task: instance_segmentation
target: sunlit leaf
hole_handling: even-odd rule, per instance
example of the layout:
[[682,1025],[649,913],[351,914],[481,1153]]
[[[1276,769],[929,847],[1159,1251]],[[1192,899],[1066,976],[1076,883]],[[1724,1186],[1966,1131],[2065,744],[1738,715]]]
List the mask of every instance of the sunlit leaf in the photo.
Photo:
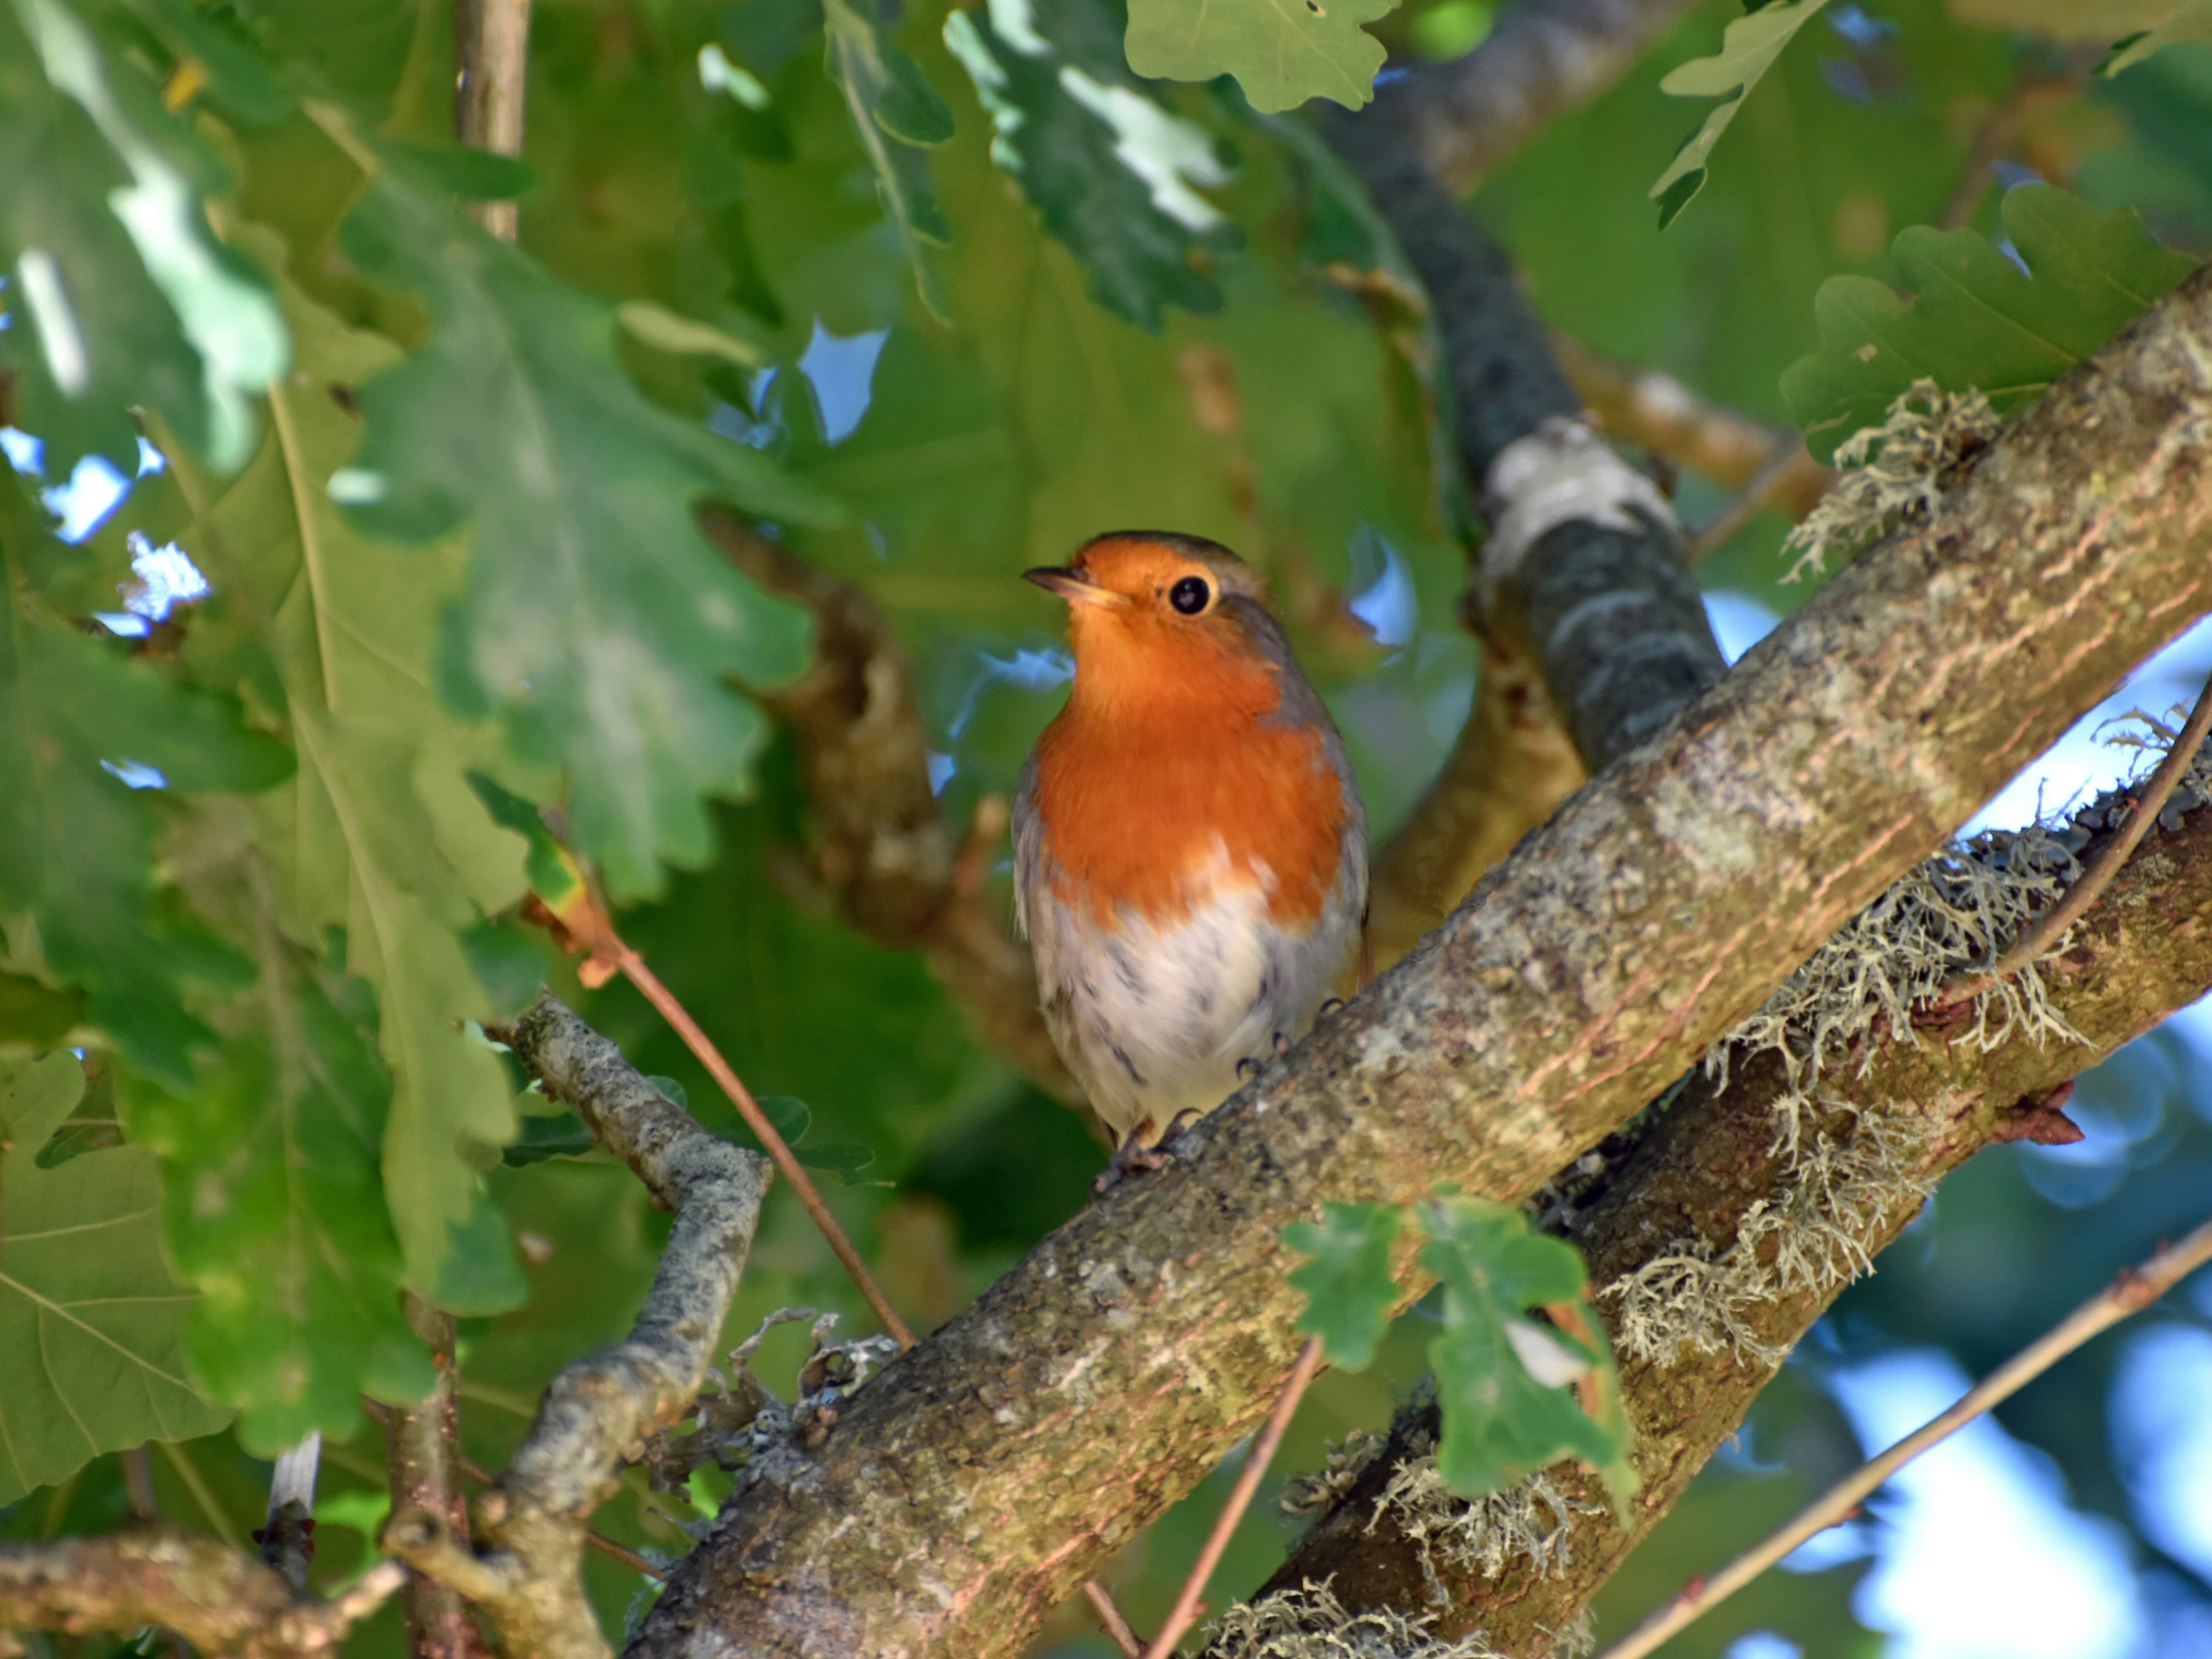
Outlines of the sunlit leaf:
[[1661,81],[1662,90],[1675,96],[1716,98],[1720,101],[1683,145],[1646,195],[1660,204],[1660,226],[1668,226],[1702,189],[1713,150],[1747,99],[1803,26],[1827,4],[1827,0],[1774,0],[1729,23],[1719,53],[1682,64]]
[[78,1059],[62,1050],[37,1061],[0,1060],[0,1505],[12,1502],[35,1486],[59,1480],[97,1455],[157,1439],[185,1439],[219,1429],[230,1414],[202,1396],[188,1379],[179,1336],[194,1296],[172,1279],[161,1255],[156,1160],[142,1148],[120,1147],[78,1157],[54,1169],[40,1168],[33,1155],[75,1106],[85,1083]]
[[162,103],[152,79],[61,0],[24,0],[0,15],[0,268],[7,272],[9,308],[23,323],[5,347],[24,372],[23,419],[49,443],[49,468],[64,477],[82,454],[99,453],[129,477],[139,454],[128,407],[151,406],[216,467],[227,470],[244,461],[256,437],[250,397],[283,371],[288,342],[265,283],[209,234],[200,199],[220,178],[212,160]]
[[1825,281],[1814,304],[1823,346],[1785,371],[1782,387],[1815,453],[1825,460],[1854,431],[1880,424],[1889,405],[1918,379],[1931,378],[1947,391],[1980,388],[2001,414],[2037,396],[2052,380],[2097,350],[2195,268],[2193,260],[2158,244],[2131,210],[2100,213],[2064,191],[2030,184],[2007,193],[2000,207],[2004,228],[2026,271],[1976,232],[1913,227],[1898,237],[1892,259],[1910,297],[1875,278],[1846,275]]
[[1219,0],[1194,6],[1186,0],[1130,0],[1126,44],[1128,64],[1140,76],[1202,82],[1225,73],[1235,76],[1254,108],[1268,114],[1290,109],[1314,98],[1327,98],[1354,110],[1371,101],[1375,79],[1385,58],[1384,46],[1363,28],[1395,9],[1392,0]]
[[1094,0],[1039,0],[947,14],[945,43],[966,69],[995,130],[991,157],[1018,181],[1049,232],[1069,249],[1089,274],[1091,293],[1104,307],[1156,329],[1168,304],[1209,311],[1221,303],[1220,286],[1196,265],[1198,255],[1232,252],[1243,240],[1224,214],[1196,188],[1223,185],[1229,176],[1214,140],[1201,129],[1170,112],[1124,69],[1111,22]]
[[328,486],[362,528],[386,538],[422,542],[474,524],[470,575],[442,637],[437,682],[447,704],[464,717],[499,716],[510,751],[527,764],[562,770],[574,842],[597,861],[617,898],[656,890],[664,861],[697,862],[710,850],[705,794],[743,794],[766,727],[761,715],[721,682],[776,683],[806,662],[806,614],[759,592],[718,555],[691,520],[690,503],[710,494],[767,517],[816,520],[831,508],[758,452],[678,419],[643,399],[615,362],[613,309],[549,278],[532,260],[467,224],[440,201],[387,174],[375,180],[345,226],[344,248],[361,271],[421,297],[435,324],[423,347],[360,388],[367,430],[359,455]]

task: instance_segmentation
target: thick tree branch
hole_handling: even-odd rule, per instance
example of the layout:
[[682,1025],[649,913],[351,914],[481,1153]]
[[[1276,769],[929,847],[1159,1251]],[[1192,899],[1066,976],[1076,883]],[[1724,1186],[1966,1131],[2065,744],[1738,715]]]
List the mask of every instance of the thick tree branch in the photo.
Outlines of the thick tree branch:
[[298,1597],[279,1574],[255,1557],[210,1537],[161,1526],[129,1528],[112,1534],[0,1547],[0,1630],[129,1633],[151,1625],[175,1631],[202,1650],[247,1659],[277,1659],[333,1653],[351,1629],[397,1591],[405,1572],[396,1562],[376,1562],[342,1594],[326,1602]]
[[769,1161],[712,1136],[635,1071],[615,1048],[547,992],[509,1028],[496,1032],[553,1097],[574,1106],[597,1140],[632,1169],[660,1207],[677,1215],[645,1305],[627,1340],[568,1366],[548,1387],[531,1430],[508,1468],[474,1505],[478,1531],[490,1547],[479,1554],[430,1509],[395,1510],[383,1539],[388,1550],[483,1607],[508,1654],[539,1659],[596,1659],[610,1651],[583,1590],[580,1568],[588,1516],[617,1489],[622,1469],[648,1434],[676,1419],[697,1397],[740,1279],[771,1175]]
[[1291,1367],[1298,1298],[1286,1285],[1278,1233],[1328,1198],[1408,1202],[1443,1182],[1514,1202],[1631,1116],[1765,999],[1790,968],[1921,857],[2139,661],[2212,606],[2212,275],[2198,273],[2098,358],[2069,374],[1988,451],[1935,513],[1866,554],[1669,727],[1608,768],[1490,874],[1433,939],[1178,1143],[1172,1166],[1085,1211],[855,1398],[820,1452],[771,1451],[671,1583],[634,1645],[644,1655],[1005,1653],[1100,1560],[1194,1483],[1260,1415]]
[[[1701,1074],[1594,1194],[1580,1197],[1564,1218],[1588,1257],[1602,1308],[1617,1316],[1630,1286],[1661,1273],[1688,1326],[1703,1298],[1708,1337],[1663,1360],[1625,1355],[1622,1382],[1645,1485],[1626,1529],[1616,1524],[1596,1482],[1565,1468],[1547,1475],[1565,1502],[1556,1520],[1532,1516],[1547,1545],[1540,1556],[1511,1546],[1510,1510],[1455,1503],[1421,1473],[1439,1425],[1431,1402],[1401,1412],[1386,1445],[1270,1579],[1261,1596],[1328,1580],[1346,1607],[1439,1610],[1431,1633],[1446,1639],[1477,1629],[1503,1651],[1537,1656],[1676,1500],[1770,1381],[1785,1356],[1860,1267],[1919,1214],[1927,1187],[1990,1141],[2064,1135],[2057,1094],[2073,1076],[2212,988],[2212,811],[2194,796],[2181,828],[2141,847],[2072,935],[2071,949],[2039,966],[2055,1025],[2022,1026],[1986,1049],[1955,1019],[1923,1036],[1879,1026],[1865,1051],[1833,1056],[1819,1086],[1819,1123],[1802,1126],[1797,1156],[1779,1131],[1778,1104],[1797,1088],[1776,1051],[1734,1064],[1722,1085]],[[1786,1241],[1778,1234],[1755,1243],[1738,1273],[1727,1254],[1753,1213],[1846,1226],[1864,1257],[1846,1253],[1813,1282],[1787,1282],[1770,1272]],[[1807,1190],[1805,1146],[1820,1135],[1865,1173],[1877,1171],[1881,1149],[1893,1158],[1877,1179]],[[2127,815],[2123,791],[2079,816],[2104,840]],[[1933,990],[1947,964],[1924,961],[1918,970]]]
[[1402,81],[1380,92],[1377,104],[1407,129],[1416,159],[1457,194],[1469,193],[1481,179],[1555,120],[1604,93],[1689,10],[1694,0],[1522,0],[1501,12],[1494,29],[1475,49],[1454,63],[1413,67]]

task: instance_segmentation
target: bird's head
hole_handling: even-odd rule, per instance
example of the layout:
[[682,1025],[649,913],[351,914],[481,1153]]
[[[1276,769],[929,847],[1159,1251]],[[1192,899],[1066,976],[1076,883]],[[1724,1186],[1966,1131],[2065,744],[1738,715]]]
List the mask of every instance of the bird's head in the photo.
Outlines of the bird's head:
[[1095,537],[1062,566],[1028,570],[1026,578],[1067,601],[1079,699],[1165,703],[1202,695],[1273,707],[1275,672],[1288,657],[1261,578],[1230,550],[1210,540],[1168,532],[1124,531]]

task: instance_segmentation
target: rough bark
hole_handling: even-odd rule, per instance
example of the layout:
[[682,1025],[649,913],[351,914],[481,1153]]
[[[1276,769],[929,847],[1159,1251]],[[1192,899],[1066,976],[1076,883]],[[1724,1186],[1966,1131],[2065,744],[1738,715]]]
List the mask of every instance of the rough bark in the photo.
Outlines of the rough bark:
[[1175,1163],[1077,1216],[959,1317],[862,1390],[819,1454],[771,1454],[676,1575],[633,1647],[646,1655],[1006,1653],[1107,1554],[1189,1488],[1261,1414],[1291,1363],[1298,1297],[1286,1287],[1278,1233],[1327,1198],[1406,1202],[1444,1182],[1514,1201],[1625,1121],[1763,1000],[1791,967],[1949,831],[2133,666],[2212,606],[2212,495],[2202,477],[2212,450],[2212,276],[2200,272],[2096,359],[2072,372],[1994,446],[1933,515],[1870,551],[1667,729],[1606,770],[1484,881],[1435,937],[1179,1143]]
[[[1874,1046],[1823,1074],[1823,1128],[1848,1140],[1857,1125],[1876,1120],[1902,1157],[1890,1181],[1859,1193],[1869,1254],[1881,1250],[1921,1212],[1922,1191],[1989,1142],[2046,1134],[2060,1127],[2047,1103],[2069,1079],[2212,988],[2212,810],[2197,804],[2170,834],[2154,830],[2041,973],[2054,1011],[2084,1039],[2078,1043],[2019,1031],[1992,1049],[1950,1040],[1942,1024],[1916,1034],[1883,1030]],[[1393,1423],[1388,1444],[1291,1553],[1259,1595],[1326,1581],[1346,1607],[1432,1610],[1431,1633],[1447,1640],[1479,1629],[1499,1651],[1537,1658],[1677,1499],[1767,1385],[1785,1355],[1841,1292],[1843,1281],[1777,1295],[1742,1313],[1743,1343],[1662,1363],[1627,1359],[1621,1375],[1643,1485],[1627,1526],[1618,1525],[1595,1482],[1568,1466],[1548,1473],[1575,1506],[1556,1542],[1556,1565],[1541,1566],[1524,1555],[1495,1575],[1418,1535],[1442,1518],[1439,1508],[1382,1501],[1394,1469],[1434,1447],[1438,1424],[1433,1403],[1415,1404]],[[1601,1195],[1578,1200],[1572,1230],[1600,1287],[1618,1284],[1689,1239],[1725,1251],[1756,1204],[1778,1205],[1798,1172],[1776,1134],[1776,1100],[1788,1089],[1779,1056],[1770,1051],[1734,1068],[1722,1087],[1701,1075],[1607,1178]],[[2102,803],[2083,818],[2102,823],[2118,816]]]
[[131,1633],[152,1625],[174,1631],[204,1651],[251,1659],[285,1659],[333,1652],[356,1622],[369,1615],[398,1588],[404,1573],[394,1562],[375,1563],[344,1593],[328,1602],[299,1598],[274,1568],[216,1539],[164,1526],[133,1527],[106,1535],[0,1547],[0,1630]]

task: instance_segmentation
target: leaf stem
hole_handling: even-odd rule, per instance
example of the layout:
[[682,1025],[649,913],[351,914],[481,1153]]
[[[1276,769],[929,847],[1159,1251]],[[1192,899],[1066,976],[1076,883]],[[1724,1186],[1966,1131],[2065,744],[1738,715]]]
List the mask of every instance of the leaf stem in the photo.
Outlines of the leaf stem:
[[1773,1534],[1708,1579],[1696,1582],[1609,1650],[1601,1659],[1642,1659],[1684,1627],[1755,1578],[1814,1535],[1845,1520],[1898,1469],[1988,1410],[2097,1334],[2155,1302],[2190,1272],[2212,1259],[2212,1220],[2208,1220],[2177,1244],[2162,1250],[2139,1268],[2124,1270],[2111,1285],[1980,1382],[1944,1412],[1860,1467]]
[[1200,1597],[1275,1454],[1289,1422],[1321,1360],[1322,1346],[1319,1338],[1308,1338],[1273,1412],[1249,1454],[1244,1467],[1167,1618],[1142,1659],[1167,1659],[1200,1610]]
[[762,1144],[883,1326],[904,1351],[913,1348],[915,1339],[886,1297],[806,1172],[742,1080],[676,996],[606,921],[604,941],[594,941],[596,954],[608,956],[665,1019],[720,1086]]

